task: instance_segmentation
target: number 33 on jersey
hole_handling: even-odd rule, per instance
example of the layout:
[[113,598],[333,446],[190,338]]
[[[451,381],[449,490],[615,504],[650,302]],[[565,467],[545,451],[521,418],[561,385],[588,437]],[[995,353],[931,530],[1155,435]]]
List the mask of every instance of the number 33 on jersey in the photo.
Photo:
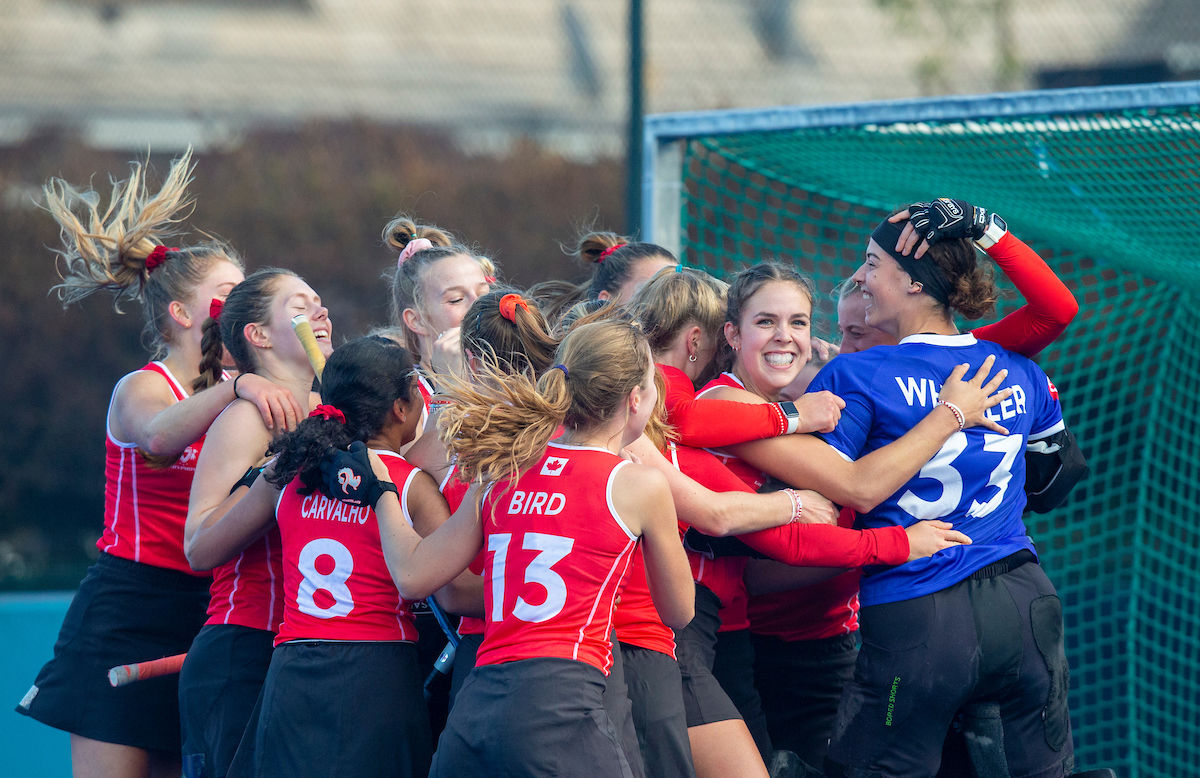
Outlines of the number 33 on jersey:
[[942,519],[972,538],[972,545],[955,547],[892,569],[866,569],[860,594],[863,606],[920,596],[939,590],[1016,551],[1033,548],[1021,518],[1025,502],[1025,449],[1028,442],[1052,435],[1063,429],[1062,411],[1048,378],[1034,362],[967,334],[953,335],[911,335],[896,346],[878,346],[866,351],[840,356],[821,370],[808,391],[830,390],[846,402],[838,427],[822,437],[843,456],[853,460],[897,440],[918,424],[936,405],[942,383],[957,364],[981,365],[990,354],[997,358],[992,370],[1009,369],[1002,387],[1012,387],[1012,395],[987,413],[1011,432],[1005,436],[977,426],[954,434],[911,480],[873,510],[858,516],[858,527],[908,526],[919,520]]
[[515,482],[499,482],[483,500],[485,545],[484,584],[486,627],[476,664],[484,665],[537,657],[561,657],[587,662],[607,673],[612,661],[609,640],[613,609],[638,543],[614,509],[611,496],[614,475],[626,463],[605,449],[550,443],[542,459]]

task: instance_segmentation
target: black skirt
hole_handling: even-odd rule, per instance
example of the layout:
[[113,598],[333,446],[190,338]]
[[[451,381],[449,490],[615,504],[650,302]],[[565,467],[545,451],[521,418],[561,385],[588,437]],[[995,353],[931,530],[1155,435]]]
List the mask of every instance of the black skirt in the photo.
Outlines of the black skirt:
[[262,704],[254,746],[254,773],[261,778],[331,778],[345,776],[377,776],[381,778],[425,778],[430,766],[431,740],[429,717],[424,701],[415,645],[405,642],[350,642],[292,641],[276,647],[262,692]]
[[[235,753],[251,719],[251,715],[263,685],[272,655],[275,632],[236,625],[208,625],[201,629],[193,643],[180,674],[179,700],[183,741],[183,765],[185,778],[225,778]],[[257,722],[249,727],[252,735]]]
[[582,662],[558,658],[536,658],[476,667],[462,687],[439,743],[430,772],[431,778],[450,778],[518,775],[535,777],[586,778],[632,778],[630,768],[617,732],[602,704],[605,678],[599,669]]
[[716,656],[717,635],[720,624],[720,601],[716,594],[701,584],[696,584],[695,618],[684,629],[676,633],[676,654],[682,680],[683,697],[687,727],[694,727],[726,720],[741,720],[741,714],[713,673]]
[[632,717],[646,774],[658,778],[696,778],[681,687],[681,673],[675,659],[669,655],[653,650],[622,643],[621,648],[626,685],[632,708]]
[[68,610],[55,645],[53,658],[43,667],[17,711],[53,727],[94,740],[179,755],[181,747],[178,695],[178,675],[172,674],[112,688],[106,674],[111,667],[156,659],[186,652],[206,619],[211,580],[102,554],[86,575]]

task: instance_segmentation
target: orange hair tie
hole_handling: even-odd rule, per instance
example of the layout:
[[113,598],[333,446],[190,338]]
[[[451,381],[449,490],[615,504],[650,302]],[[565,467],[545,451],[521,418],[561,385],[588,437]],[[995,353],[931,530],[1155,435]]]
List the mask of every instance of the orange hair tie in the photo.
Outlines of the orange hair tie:
[[528,304],[520,294],[505,294],[499,301],[499,312],[503,317],[511,322],[516,323],[515,314],[516,307],[519,306],[528,312],[530,311]]

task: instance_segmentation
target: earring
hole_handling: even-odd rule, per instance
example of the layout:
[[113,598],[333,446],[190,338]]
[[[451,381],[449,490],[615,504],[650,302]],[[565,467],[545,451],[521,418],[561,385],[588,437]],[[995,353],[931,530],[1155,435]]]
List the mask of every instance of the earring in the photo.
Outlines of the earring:
[[689,356],[688,358],[690,362],[696,362],[697,360],[696,356],[694,354]]

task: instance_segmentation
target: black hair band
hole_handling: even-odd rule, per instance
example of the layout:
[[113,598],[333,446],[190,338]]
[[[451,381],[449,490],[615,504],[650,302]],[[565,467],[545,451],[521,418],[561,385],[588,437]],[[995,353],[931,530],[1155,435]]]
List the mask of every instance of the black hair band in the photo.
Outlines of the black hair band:
[[941,269],[927,253],[923,259],[917,259],[912,254],[905,256],[895,249],[907,220],[896,223],[892,223],[885,219],[874,230],[871,237],[888,255],[893,257],[910,276],[913,281],[921,284],[923,292],[931,296],[941,304],[949,307],[949,297],[954,288]]

